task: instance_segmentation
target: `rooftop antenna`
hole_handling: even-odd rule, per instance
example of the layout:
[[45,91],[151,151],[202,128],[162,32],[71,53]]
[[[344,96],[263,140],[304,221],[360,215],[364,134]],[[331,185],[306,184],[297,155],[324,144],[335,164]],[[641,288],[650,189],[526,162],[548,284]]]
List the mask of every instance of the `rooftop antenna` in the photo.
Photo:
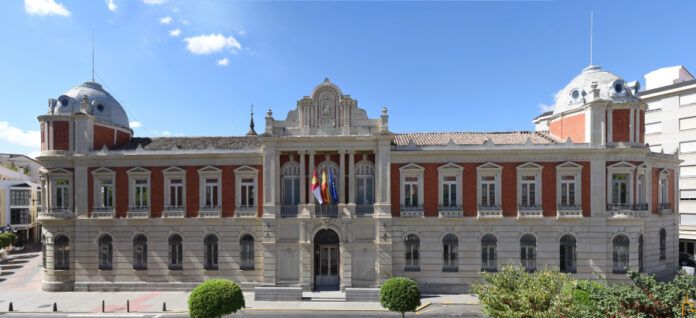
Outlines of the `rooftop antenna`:
[[590,65],[593,65],[593,12],[591,9],[590,24]]
[[92,30],[92,82],[95,82],[95,76],[94,57],[95,53],[94,44],[95,43],[94,36],[94,30]]

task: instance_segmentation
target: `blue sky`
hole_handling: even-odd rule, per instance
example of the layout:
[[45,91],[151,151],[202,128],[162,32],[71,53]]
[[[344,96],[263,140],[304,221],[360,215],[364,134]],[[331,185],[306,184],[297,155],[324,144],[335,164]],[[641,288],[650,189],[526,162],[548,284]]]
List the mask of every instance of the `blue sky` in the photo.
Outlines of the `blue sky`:
[[589,64],[589,11],[594,10],[594,62],[630,81],[643,79],[644,74],[657,68],[681,64],[696,71],[696,1],[593,1],[351,2],[260,2],[149,0],[5,0],[0,3],[0,38],[4,39],[0,53],[0,152],[36,153],[38,146],[38,123],[35,117],[47,111],[47,100],[91,78],[92,31],[96,34],[96,77],[126,108],[131,121],[138,121],[137,136],[198,135],[243,135],[248,129],[249,107],[255,104],[257,129],[262,131],[264,111],[272,107],[276,119],[283,119],[301,97],[310,94],[313,87],[328,77],[359,102],[371,117],[377,117],[382,106],[390,108],[390,130],[397,132],[426,131],[499,131],[532,129],[531,119],[540,113],[542,107],[553,103],[553,94]]

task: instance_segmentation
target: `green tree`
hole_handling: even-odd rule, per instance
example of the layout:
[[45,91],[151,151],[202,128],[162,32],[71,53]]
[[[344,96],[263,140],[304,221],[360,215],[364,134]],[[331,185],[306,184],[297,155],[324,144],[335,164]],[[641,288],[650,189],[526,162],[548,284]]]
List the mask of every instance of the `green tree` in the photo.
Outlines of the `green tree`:
[[420,306],[420,294],[416,282],[406,277],[393,277],[384,282],[380,290],[380,299],[381,305],[391,311],[401,313],[402,317],[405,317],[405,312],[414,311]]
[[17,239],[16,235],[12,233],[1,233],[0,236],[0,248],[5,248],[15,243]]
[[204,282],[197,286],[191,293],[188,300],[189,313],[192,318],[218,318],[228,314],[235,313],[246,305],[241,288],[233,281],[222,279],[212,279]]

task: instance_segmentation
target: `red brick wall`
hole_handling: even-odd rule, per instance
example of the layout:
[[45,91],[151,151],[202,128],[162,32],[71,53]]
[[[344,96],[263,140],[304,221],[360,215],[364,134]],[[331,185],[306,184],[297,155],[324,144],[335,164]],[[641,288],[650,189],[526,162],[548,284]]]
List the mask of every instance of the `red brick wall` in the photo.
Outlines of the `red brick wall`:
[[551,122],[549,126],[549,131],[552,135],[565,141],[569,136],[573,142],[578,143],[585,142],[585,113],[580,114],[558,118]]
[[643,143],[645,142],[644,138],[645,134],[645,111],[640,111],[640,119],[639,117],[640,123],[640,133],[639,140],[642,144]]
[[459,165],[463,166],[462,189],[463,193],[462,195],[463,215],[470,217],[476,217],[478,208],[477,205],[477,180],[476,169],[477,163],[463,163]]
[[503,215],[505,217],[517,217],[517,174],[516,167],[521,163],[497,163],[503,167],[501,181],[501,196]]
[[541,186],[541,195],[543,215],[546,217],[555,217],[557,212],[556,183],[556,165],[561,164],[556,162],[547,162],[541,163],[542,167]]
[[255,165],[254,168],[258,169],[257,180],[258,189],[257,190],[257,200],[258,212],[258,216],[261,217],[263,216],[263,202],[264,194],[262,188],[263,190],[263,166],[261,165]]
[[392,204],[391,209],[393,217],[400,217],[400,173],[399,169],[401,165],[393,163],[391,165],[391,200]]
[[150,170],[151,174],[150,185],[150,197],[151,217],[161,217],[164,207],[164,177],[162,173],[162,167],[147,167],[146,169]]
[[235,192],[235,179],[234,170],[239,166],[225,166],[221,167],[222,172],[222,178],[221,185],[222,199],[221,206],[222,210],[221,213],[223,217],[233,217],[236,199]]
[[439,215],[438,207],[439,203],[439,191],[438,172],[437,168],[442,164],[427,163],[429,164],[421,164],[424,168],[423,177],[423,183],[424,203],[423,201],[424,216],[429,217],[438,217]]
[[578,164],[582,165],[581,188],[583,214],[586,218],[591,216],[591,179],[590,162],[575,162]]
[[617,109],[613,110],[612,121],[612,136],[613,142],[628,142],[630,135],[630,109]]
[[45,136],[46,132],[46,124],[45,122],[41,122],[40,126],[41,142],[41,150],[47,150],[47,145]]
[[122,145],[126,143],[130,140],[131,136],[131,134],[121,131],[117,131],[116,145],[118,146]]
[[53,150],[66,150],[66,151],[70,149],[70,141],[69,143],[70,136],[70,132],[69,123],[66,121],[53,121]]
[[100,150],[105,145],[110,149],[114,142],[114,129],[98,125],[94,125],[93,128],[94,133],[93,138],[93,150]]
[[116,217],[125,218],[127,214],[128,207],[129,201],[129,185],[127,172],[130,168],[121,167],[117,168],[114,168],[115,174],[115,191],[116,189],[115,207]]
[[668,177],[669,175],[668,184],[668,193],[669,197],[668,202],[671,203],[672,208],[673,212],[676,208],[675,206],[676,202],[674,202],[676,188],[675,185],[675,176],[674,169],[668,169]]
[[186,217],[197,217],[200,203],[199,200],[199,182],[198,169],[203,168],[199,166],[190,166],[185,168],[186,170],[186,183],[187,181],[186,190]]
[[658,214],[659,196],[659,181],[660,169],[656,168],[652,168],[652,180],[651,185],[652,207],[652,213],[654,214]]

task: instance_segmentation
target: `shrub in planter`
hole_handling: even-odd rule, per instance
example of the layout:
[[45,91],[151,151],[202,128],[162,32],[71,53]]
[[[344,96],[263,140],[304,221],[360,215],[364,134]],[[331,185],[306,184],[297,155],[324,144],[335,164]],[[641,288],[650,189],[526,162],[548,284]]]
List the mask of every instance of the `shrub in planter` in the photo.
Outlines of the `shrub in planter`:
[[229,280],[221,279],[212,279],[204,282],[196,287],[191,293],[188,300],[189,313],[192,318],[204,318],[221,317],[228,314],[236,312],[245,306],[244,296],[241,289],[236,283]]
[[11,233],[1,233],[0,236],[0,249],[5,248],[15,243],[17,238],[15,234]]
[[393,277],[384,282],[380,290],[380,299],[381,305],[391,311],[401,313],[402,317],[405,317],[405,312],[414,311],[420,306],[420,295],[417,284],[411,279],[404,277]]

